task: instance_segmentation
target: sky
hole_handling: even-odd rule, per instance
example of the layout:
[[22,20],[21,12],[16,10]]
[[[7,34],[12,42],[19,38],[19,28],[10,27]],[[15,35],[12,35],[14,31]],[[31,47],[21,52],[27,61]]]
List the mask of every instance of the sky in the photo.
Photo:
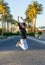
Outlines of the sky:
[[43,9],[42,14],[38,15],[36,21],[36,27],[43,26],[45,26],[45,0],[3,0],[8,3],[8,5],[10,8],[10,12],[13,16],[15,20],[18,20],[18,16],[22,16],[24,19],[26,17],[25,12],[27,9],[28,5],[32,3],[34,1],[38,1],[39,4],[42,4]]

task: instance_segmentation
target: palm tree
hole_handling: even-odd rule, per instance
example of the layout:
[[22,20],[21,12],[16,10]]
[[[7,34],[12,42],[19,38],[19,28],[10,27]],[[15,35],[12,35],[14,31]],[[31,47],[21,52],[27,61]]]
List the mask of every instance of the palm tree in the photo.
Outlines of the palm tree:
[[25,20],[27,22],[28,26],[27,25],[29,33],[31,30],[32,32],[32,26],[31,25],[32,23],[30,19],[28,18],[30,17],[26,17]]
[[5,24],[6,22],[5,15],[10,12],[10,8],[9,8],[7,3],[3,2],[1,2],[0,5],[0,11],[2,15],[1,18],[2,16],[2,35],[5,30],[5,26],[6,28]]
[[33,1],[31,5],[30,3],[29,5],[25,13],[26,13],[26,17],[29,17],[29,21],[30,19],[33,23],[33,29],[35,33],[36,29],[35,31],[36,27],[36,18],[38,14],[41,14],[42,10],[42,5],[37,2],[38,1]]
[[12,33],[14,28],[15,30],[14,26],[15,28],[16,20],[12,19],[11,24],[11,31]]
[[6,13],[5,19],[6,17],[7,27],[7,32],[9,32],[9,25],[12,21],[13,17],[9,12],[7,15]]

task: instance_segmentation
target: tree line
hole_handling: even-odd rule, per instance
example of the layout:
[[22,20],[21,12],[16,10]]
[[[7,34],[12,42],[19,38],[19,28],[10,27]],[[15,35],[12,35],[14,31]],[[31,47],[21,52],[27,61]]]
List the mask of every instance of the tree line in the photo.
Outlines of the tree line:
[[[36,32],[36,19],[38,14],[41,14],[43,9],[42,4],[40,4],[36,1],[33,1],[32,3],[28,5],[28,7],[25,12],[26,18],[23,19],[27,22],[28,22],[28,24],[32,23],[32,26],[31,27],[34,32]],[[10,23],[12,27],[12,24],[15,24],[16,22],[17,21],[13,19],[13,16],[10,12],[10,7],[7,5],[9,4],[3,1],[1,1],[0,4],[0,14],[1,18],[0,19],[2,22],[2,35],[6,30],[6,24],[4,23],[7,23],[7,31],[9,31],[9,23]],[[29,27],[31,26],[29,25],[28,25]],[[12,28],[11,27],[11,29],[12,29]]]

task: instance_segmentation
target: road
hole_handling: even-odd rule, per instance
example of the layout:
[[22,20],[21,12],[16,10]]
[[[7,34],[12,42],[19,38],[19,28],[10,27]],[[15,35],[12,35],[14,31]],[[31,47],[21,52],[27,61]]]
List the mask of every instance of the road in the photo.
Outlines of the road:
[[45,65],[45,42],[40,41],[33,38],[29,37],[27,39],[29,49],[25,51],[20,48],[21,47],[16,47],[16,43],[20,40],[20,36],[14,36],[16,37],[13,36],[12,38],[4,39],[5,40],[0,40],[0,65]]

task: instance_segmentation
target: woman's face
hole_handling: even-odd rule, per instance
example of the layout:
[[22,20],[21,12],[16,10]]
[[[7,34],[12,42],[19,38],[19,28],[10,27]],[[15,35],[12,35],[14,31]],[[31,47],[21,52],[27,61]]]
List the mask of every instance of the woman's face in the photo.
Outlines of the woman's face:
[[22,23],[20,24],[22,28],[26,28],[25,27]]
[[25,26],[23,25],[20,27],[25,28]]

